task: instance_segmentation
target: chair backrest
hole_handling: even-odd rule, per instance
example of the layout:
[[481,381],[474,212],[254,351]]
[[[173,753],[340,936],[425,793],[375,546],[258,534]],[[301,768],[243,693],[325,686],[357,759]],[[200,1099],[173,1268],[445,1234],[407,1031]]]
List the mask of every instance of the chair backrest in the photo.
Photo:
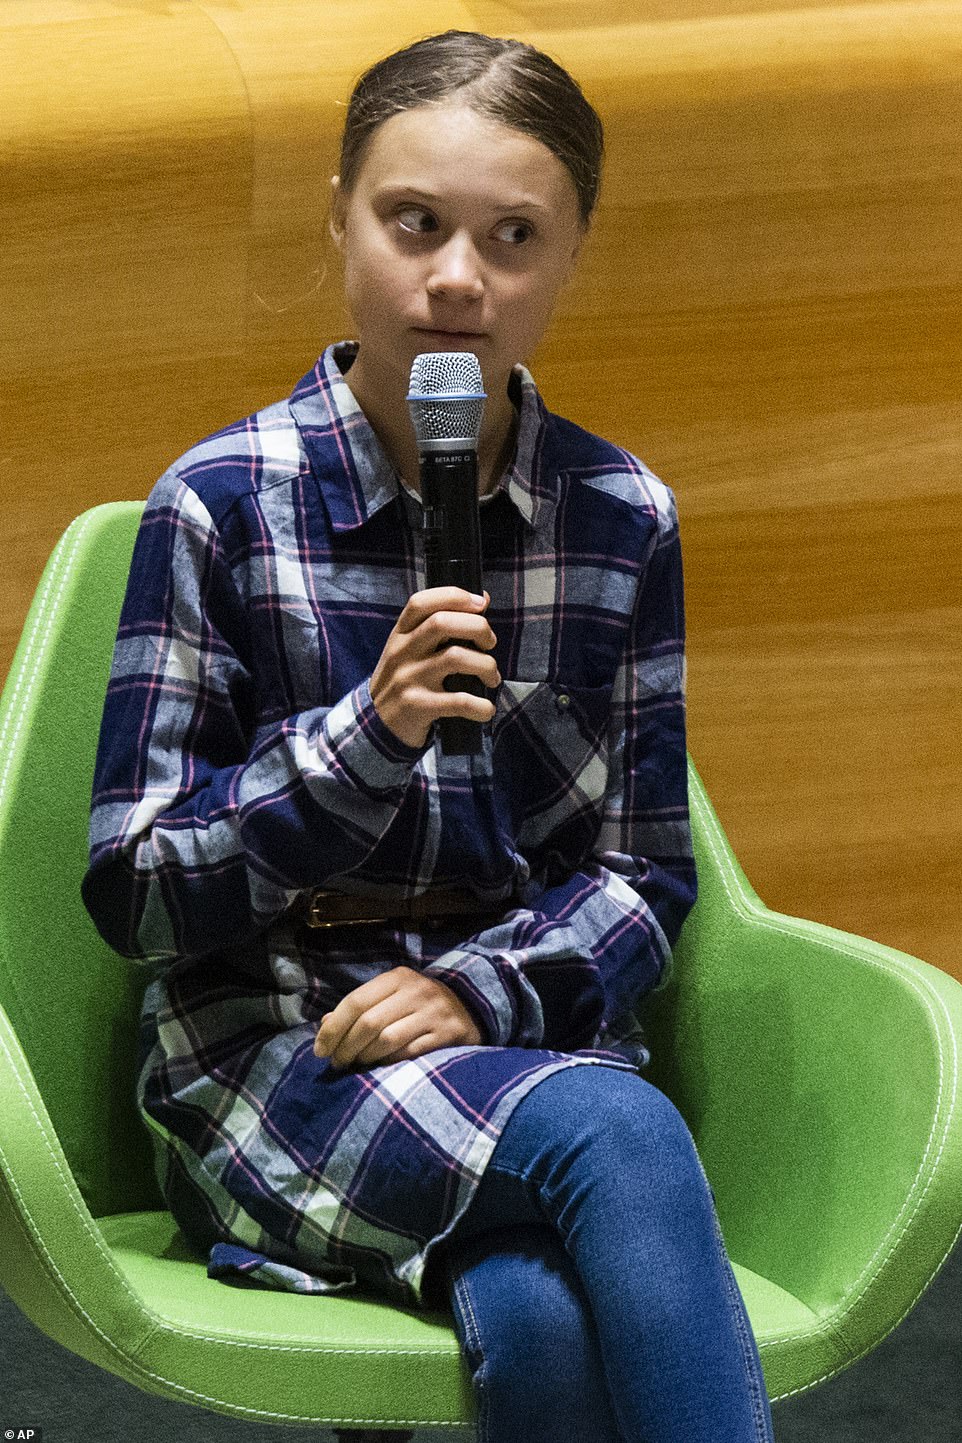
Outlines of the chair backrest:
[[117,623],[142,503],[112,503],[84,513],[67,529],[42,575],[0,704],[0,998],[25,1052],[81,1192],[94,1216],[161,1205],[147,1135],[136,1113],[134,1078],[138,1014],[147,973],[113,953],[97,934],[84,909],[79,890],[87,859],[87,830],[96,743]]

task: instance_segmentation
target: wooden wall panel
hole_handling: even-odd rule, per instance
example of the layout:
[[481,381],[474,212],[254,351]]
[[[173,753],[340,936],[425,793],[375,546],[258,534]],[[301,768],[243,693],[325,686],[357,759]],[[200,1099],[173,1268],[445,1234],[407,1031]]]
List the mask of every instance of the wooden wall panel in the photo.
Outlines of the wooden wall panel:
[[243,354],[250,175],[250,120],[242,79],[221,33],[191,5],[23,4],[0,7],[5,66],[0,88],[0,377],[0,545],[7,563],[0,571],[0,641],[4,673],[30,597],[53,543],[75,514],[98,501],[141,496],[178,451],[235,411],[234,374]]
[[[572,333],[587,342],[594,368],[559,358],[550,374],[563,405],[580,392],[586,424],[624,440],[673,486],[679,500],[686,564],[691,749],[749,877],[769,905],[877,938],[962,973],[956,921],[962,899],[962,593],[959,559],[962,524],[960,381],[962,377],[962,79],[957,64],[962,12],[915,4],[739,17],[672,26],[636,28],[637,47],[624,43],[600,95],[611,139],[606,204],[582,288],[573,299]],[[642,83],[629,87],[629,60],[643,48],[658,56]],[[577,50],[583,67],[610,39],[594,31]]]
[[956,929],[962,868],[962,597],[959,580],[962,201],[962,14],[953,3],[766,4],[764,0],[613,0],[586,13],[581,0],[455,3],[164,0],[166,4],[6,0],[0,18],[9,64],[0,78],[0,406],[0,675],[5,671],[42,563],[69,518],[97,500],[145,495],[162,468],[200,436],[285,393],[328,340],[351,334],[324,225],[343,107],[353,79],[373,57],[449,25],[521,36],[542,45],[576,72],[607,123],[609,154],[604,196],[583,268],[533,366],[550,404],[640,453],[677,492],[687,567],[690,747],[749,877],[767,903],[902,947],[962,975]]

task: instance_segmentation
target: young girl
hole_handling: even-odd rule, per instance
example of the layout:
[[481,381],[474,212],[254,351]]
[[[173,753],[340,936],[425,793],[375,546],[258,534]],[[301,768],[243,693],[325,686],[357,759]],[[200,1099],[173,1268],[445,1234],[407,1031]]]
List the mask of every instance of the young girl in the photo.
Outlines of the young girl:
[[[123,955],[148,960],[137,1090],[169,1208],[216,1278],[317,1293],[367,1287],[404,1305],[450,1307],[476,1392],[479,1439],[511,1443],[757,1443],[771,1438],[770,1412],[755,1344],[692,1137],[676,1108],[638,1072],[650,1059],[633,1010],[661,982],[696,889],[687,811],[681,566],[674,496],[638,459],[547,411],[525,365],[575,264],[597,201],[602,126],[573,79],[545,55],[518,42],[452,31],[386,58],[362,77],[350,101],[331,217],[356,339],[329,346],[289,397],[197,444],[157,482],[143,515],[118,634],[98,753],[85,901],[102,935]],[[478,450],[485,595],[426,587],[418,456],[405,398],[414,357],[435,350],[474,352],[488,392]],[[480,753],[448,756],[436,739],[441,716],[482,723]],[[476,675],[490,696],[445,689],[451,673]]]

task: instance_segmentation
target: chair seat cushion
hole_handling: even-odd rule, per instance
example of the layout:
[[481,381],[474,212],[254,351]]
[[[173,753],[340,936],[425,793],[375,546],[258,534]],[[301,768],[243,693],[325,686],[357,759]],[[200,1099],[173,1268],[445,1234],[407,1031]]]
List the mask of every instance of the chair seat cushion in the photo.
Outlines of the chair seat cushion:
[[102,1217],[97,1221],[117,1265],[158,1322],[136,1359],[148,1371],[140,1386],[188,1402],[267,1423],[308,1423],[347,1426],[397,1425],[415,1428],[469,1423],[474,1418],[468,1376],[462,1368],[452,1317],[443,1313],[405,1310],[361,1292],[331,1296],[278,1292],[238,1282],[229,1284],[207,1277],[206,1262],[189,1248],[168,1211],[149,1211]]
[[[472,1423],[474,1411],[468,1376],[461,1361],[451,1315],[444,1312],[408,1310],[388,1304],[371,1294],[304,1295],[209,1279],[205,1261],[189,1248],[168,1211],[150,1211],[104,1217],[97,1221],[118,1266],[158,1322],[138,1356],[154,1391],[262,1421],[421,1427]],[[804,1337],[807,1351],[823,1352],[827,1373],[844,1364],[828,1325],[805,1304],[768,1279],[734,1263],[733,1268],[751,1319],[770,1387],[790,1339],[793,1353]],[[252,1366],[252,1360],[273,1353],[272,1367]],[[353,1402],[365,1398],[366,1411],[360,1416]]]

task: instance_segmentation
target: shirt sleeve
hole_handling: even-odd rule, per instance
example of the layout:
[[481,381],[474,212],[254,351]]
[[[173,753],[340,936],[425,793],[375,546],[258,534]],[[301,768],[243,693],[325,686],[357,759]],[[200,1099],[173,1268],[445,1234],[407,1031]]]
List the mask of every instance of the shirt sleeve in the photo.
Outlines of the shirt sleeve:
[[171,471],[153,489],[138,532],[108,682],[95,768],[90,826],[90,864],[81,886],[84,903],[104,940],[126,957],[155,963],[249,942],[308,888],[322,885],[366,859],[397,814],[421,750],[407,746],[383,723],[373,705],[367,677],[331,707],[315,707],[258,727],[247,614],[213,519],[195,492]]
[[696,877],[689,822],[686,737],[683,575],[675,499],[666,487],[668,499],[636,596],[625,651],[613,686],[609,741],[609,771],[600,826],[591,855],[558,884],[546,886],[533,876],[522,900],[526,905],[423,968],[455,991],[471,1012],[489,1045],[548,1046],[568,1050],[596,1045],[629,1029],[639,998],[667,980],[673,946],[696,897]]

